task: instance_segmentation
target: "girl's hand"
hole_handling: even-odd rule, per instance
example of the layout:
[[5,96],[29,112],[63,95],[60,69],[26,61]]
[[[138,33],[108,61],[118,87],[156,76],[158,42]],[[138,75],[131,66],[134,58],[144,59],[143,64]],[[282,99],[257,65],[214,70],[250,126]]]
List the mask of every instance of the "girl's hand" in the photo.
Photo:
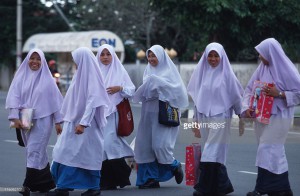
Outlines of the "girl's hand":
[[14,124],[14,127],[19,129],[23,129],[23,125],[20,119],[13,119],[11,120]]
[[79,126],[78,124],[75,128],[75,134],[80,134],[84,133],[84,129],[85,127],[84,126],[79,124]]
[[267,93],[266,94],[266,95],[274,97],[278,97],[279,96],[279,92],[275,86],[274,84],[272,87],[268,86],[263,86],[262,88],[263,92]]
[[251,115],[254,111],[254,110],[249,108],[249,110],[248,108],[245,112],[245,118],[253,118],[253,116]]
[[111,86],[113,87],[109,87],[106,89],[108,94],[114,94],[122,90],[123,88],[120,86]]
[[194,133],[194,137],[198,138],[202,138],[201,137],[200,129],[197,128],[193,128],[192,130]]
[[244,120],[241,118],[239,120],[239,136],[242,136],[244,134],[245,126]]
[[60,123],[56,123],[55,126],[56,131],[57,135],[60,135],[62,131],[62,128]]

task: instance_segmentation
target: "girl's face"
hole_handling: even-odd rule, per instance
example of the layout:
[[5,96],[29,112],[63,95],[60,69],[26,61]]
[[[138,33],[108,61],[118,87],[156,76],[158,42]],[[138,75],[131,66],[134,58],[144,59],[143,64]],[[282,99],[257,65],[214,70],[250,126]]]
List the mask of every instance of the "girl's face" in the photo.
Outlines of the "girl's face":
[[259,58],[263,63],[265,65],[269,65],[269,62],[263,57],[259,54]]
[[39,70],[40,66],[41,68],[41,59],[38,53],[37,52],[33,52],[35,53],[32,53],[31,57],[30,55],[29,63],[28,63],[30,68],[32,71],[36,71]]
[[100,55],[100,60],[102,64],[107,65],[111,64],[112,60],[112,56],[108,49],[104,48],[106,49],[103,49]]
[[149,62],[151,66],[156,67],[157,66],[159,62],[157,58],[153,52],[151,51],[148,52],[148,58],[147,56],[148,62]]
[[208,62],[211,67],[217,67],[219,65],[220,61],[220,57],[218,53],[216,51],[212,50],[213,51],[210,51],[207,58]]

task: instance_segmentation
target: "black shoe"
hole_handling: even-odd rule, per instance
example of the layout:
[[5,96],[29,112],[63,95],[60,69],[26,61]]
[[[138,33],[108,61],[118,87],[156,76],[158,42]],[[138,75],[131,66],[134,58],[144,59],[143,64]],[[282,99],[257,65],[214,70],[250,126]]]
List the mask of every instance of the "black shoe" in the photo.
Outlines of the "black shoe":
[[248,191],[247,196],[262,196],[262,194],[257,191],[253,190],[255,191],[249,192]]
[[232,186],[228,188],[224,191],[223,192],[219,192],[218,195],[219,196],[224,196],[230,193],[234,192],[234,190]]
[[28,187],[24,186],[23,186],[21,190],[22,191],[19,191],[20,194],[24,196],[30,196],[30,189]]
[[181,184],[183,180],[183,172],[182,167],[180,162],[179,165],[174,171],[174,173],[175,179],[177,184]]
[[69,190],[72,190],[70,189],[56,189],[53,191],[51,191],[46,194],[48,196],[69,196]]
[[156,188],[160,188],[159,182],[153,179],[149,179],[144,185],[140,185],[139,188],[140,189],[145,189]]
[[[102,190],[117,190],[117,187],[115,186],[104,186],[99,188]],[[123,187],[122,186],[122,188],[123,188]]]
[[196,190],[193,192],[193,196],[204,196],[204,194]]
[[101,193],[100,189],[95,190],[91,189],[88,189],[88,190],[82,193],[81,196],[97,196],[101,195]]
[[293,196],[293,192],[290,190],[286,191],[281,191],[269,193],[268,192],[268,196]]

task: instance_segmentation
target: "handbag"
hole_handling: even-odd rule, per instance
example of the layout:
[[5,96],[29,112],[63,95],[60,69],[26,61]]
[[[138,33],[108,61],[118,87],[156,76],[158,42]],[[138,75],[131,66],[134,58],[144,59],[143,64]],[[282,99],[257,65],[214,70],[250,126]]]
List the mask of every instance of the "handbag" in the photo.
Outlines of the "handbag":
[[166,102],[159,100],[159,123],[164,125],[169,126],[175,127],[180,125],[179,112],[178,108],[175,108],[171,106],[168,102]]
[[200,144],[196,143],[191,144],[193,145],[186,146],[186,165],[185,169],[186,183],[187,186],[194,186],[197,182],[198,178],[200,174],[199,166],[201,157],[201,148]]
[[117,107],[117,110],[119,118],[117,130],[117,135],[120,136],[128,136],[133,132],[134,128],[133,116],[130,104],[128,99],[124,98],[116,107]]
[[25,147],[25,144],[22,138],[21,131],[20,129],[16,128],[16,134],[18,142],[18,145],[22,147]]

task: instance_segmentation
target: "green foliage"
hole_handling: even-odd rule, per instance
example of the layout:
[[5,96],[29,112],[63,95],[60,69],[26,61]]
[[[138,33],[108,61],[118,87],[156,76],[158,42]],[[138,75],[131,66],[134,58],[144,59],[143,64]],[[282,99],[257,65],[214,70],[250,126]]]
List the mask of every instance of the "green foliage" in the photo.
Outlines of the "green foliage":
[[[145,50],[153,44],[159,44],[168,49],[174,48],[178,53],[179,61],[198,61],[202,52],[207,44],[214,41],[223,45],[231,61],[255,61],[257,57],[254,47],[267,37],[274,37],[281,43],[288,56],[295,62],[300,62],[300,7],[299,0],[141,0],[64,0],[63,4],[58,5],[77,31],[96,30],[109,30],[120,36],[123,41],[129,39],[135,41],[134,48],[127,47],[128,53],[127,61],[133,61],[135,57],[133,50],[139,48]],[[38,0],[23,0],[23,42],[33,34],[40,33],[70,31],[68,26],[53,7],[48,8]],[[1,44],[0,53],[1,63],[15,68],[16,32],[16,0],[1,0],[0,7],[0,15],[2,19],[0,25],[1,31],[0,38]],[[194,59],[196,55],[198,59]]]
[[[22,38],[23,44],[31,35],[38,33],[52,32],[67,31],[68,27],[61,18],[57,16],[55,12],[50,11],[54,11],[46,7],[37,0],[23,0],[22,7]],[[1,44],[0,53],[1,62],[0,66],[3,65],[15,68],[16,50],[16,15],[17,11],[16,7],[17,5],[17,1],[5,0],[1,0],[0,11],[0,17],[6,20],[1,20],[0,27],[2,30],[0,37]]]
[[[181,32],[187,40],[184,46],[180,48],[179,54],[183,54],[180,60],[189,60],[193,51],[202,50],[209,43],[214,41],[219,42],[223,45],[230,59],[234,61],[251,61],[256,60],[257,56],[254,47],[265,38],[272,37],[276,38],[279,42],[283,44],[288,56],[293,60],[299,62],[300,38],[300,11],[300,5],[298,0],[152,0],[151,2],[163,17],[170,21],[177,21],[182,27]],[[167,35],[161,35],[166,37]]]
[[[0,38],[1,45],[0,50],[0,55],[1,63],[0,65],[15,66],[15,52],[16,34],[15,35],[16,27],[16,16],[15,14],[13,15],[9,13],[16,13],[16,2],[14,1],[6,0],[2,0],[0,6],[0,19],[1,17],[0,27],[1,31]],[[14,58],[10,58],[10,57],[14,57]]]

